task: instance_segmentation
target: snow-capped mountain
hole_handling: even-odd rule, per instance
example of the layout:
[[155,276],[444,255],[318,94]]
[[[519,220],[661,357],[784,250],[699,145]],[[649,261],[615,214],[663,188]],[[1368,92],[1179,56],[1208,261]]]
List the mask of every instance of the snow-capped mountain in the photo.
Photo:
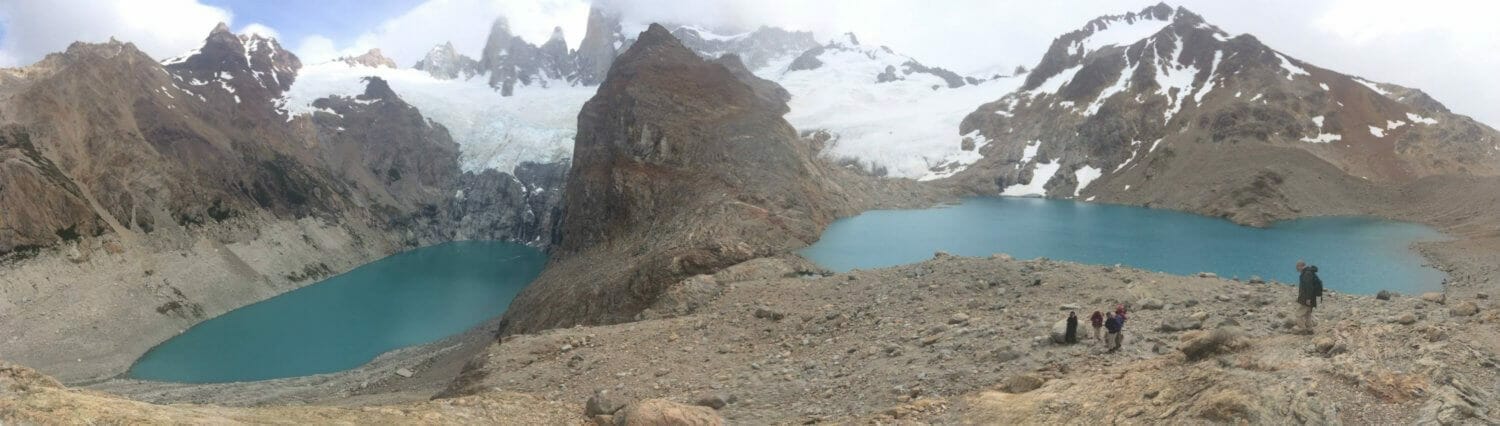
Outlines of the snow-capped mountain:
[[[1245,204],[1254,199],[1274,208],[1299,208],[1279,187],[1313,169],[1328,182],[1333,175],[1373,181],[1400,182],[1437,174],[1500,174],[1500,150],[1495,149],[1497,132],[1466,117],[1455,115],[1418,90],[1378,83],[1324,69],[1269,48],[1250,35],[1231,36],[1190,11],[1161,4],[1136,12],[1099,18],[1056,39],[1019,89],[977,109],[963,121],[962,131],[990,142],[978,150],[983,158],[958,178],[982,192],[1149,203],[1189,203],[1186,208],[1213,211],[1213,205]],[[1275,172],[1260,169],[1266,165],[1311,161],[1329,165]],[[1179,191],[1182,186],[1225,189],[1205,200],[1177,200],[1201,191]]]
[[435,46],[425,57],[414,65],[413,69],[424,71],[436,79],[470,79],[479,73],[479,63],[471,57],[457,53],[451,42],[441,45]]
[[[162,62],[166,69],[179,82],[176,86],[207,102],[209,98],[231,99],[235,105],[248,101],[256,105],[272,102],[292,86],[302,64],[296,56],[283,49],[277,40],[256,35],[235,35],[222,23],[213,29],[202,47]],[[251,112],[260,112],[259,108],[246,108]]]

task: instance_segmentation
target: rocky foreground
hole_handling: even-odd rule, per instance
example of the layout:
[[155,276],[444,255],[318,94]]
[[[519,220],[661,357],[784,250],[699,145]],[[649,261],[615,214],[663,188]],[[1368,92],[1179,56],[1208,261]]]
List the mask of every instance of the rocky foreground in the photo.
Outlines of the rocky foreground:
[[[796,259],[760,259],[677,284],[635,323],[553,330],[509,337],[472,360],[458,379],[432,401],[377,407],[286,406],[255,408],[227,408],[186,404],[163,406],[123,400],[88,391],[70,391],[14,367],[0,377],[0,420],[107,421],[447,422],[512,421],[555,423],[626,420],[602,417],[655,407],[655,413],[750,424],[825,422],[868,423],[908,422],[997,424],[1214,422],[1395,424],[1420,422],[1487,423],[1498,420],[1490,411],[1496,400],[1500,309],[1486,293],[1375,296],[1329,295],[1317,312],[1318,331],[1310,336],[1289,331],[1294,295],[1291,286],[1208,277],[1181,277],[1121,267],[1079,265],[1042,259],[964,258],[941,255],[920,264],[842,274],[806,275],[812,268]],[[1086,315],[1118,303],[1131,307],[1123,351],[1109,354],[1087,337]],[[1081,343],[1067,346],[1053,341],[1054,326],[1073,308],[1084,318]],[[1458,280],[1479,266],[1457,258],[1448,268]]]

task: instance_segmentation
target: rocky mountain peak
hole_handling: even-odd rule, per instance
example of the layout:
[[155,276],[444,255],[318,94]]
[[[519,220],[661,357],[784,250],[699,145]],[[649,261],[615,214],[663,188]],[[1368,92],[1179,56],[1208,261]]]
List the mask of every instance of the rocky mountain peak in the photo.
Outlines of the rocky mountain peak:
[[384,56],[379,48],[373,48],[365,53],[357,56],[342,57],[335,60],[340,61],[352,66],[363,66],[375,68],[383,67],[388,68],[397,68],[395,61],[389,58]]
[[412,67],[418,70],[424,71],[436,78],[444,79],[471,78],[479,73],[479,65],[477,61],[470,57],[458,53],[450,41],[441,45],[436,46],[427,53],[425,57]]
[[236,105],[248,101],[255,103],[268,103],[290,88],[302,64],[295,54],[282,48],[277,40],[256,35],[234,35],[221,22],[206,38],[202,47],[178,57],[162,61],[166,68],[196,94],[229,100]]
[[[971,174],[979,185],[997,185],[1003,194],[1089,199],[1098,196],[1121,197],[1118,191],[1150,191],[1148,184],[1159,182],[1203,182],[1203,177],[1182,175],[1163,179],[1177,159],[1193,155],[1193,164],[1212,164],[1215,183],[1244,188],[1221,188],[1223,193],[1236,193],[1239,200],[1179,200],[1183,209],[1247,215],[1236,220],[1258,223],[1302,208],[1309,201],[1266,188],[1290,179],[1286,174],[1264,175],[1255,165],[1227,159],[1258,154],[1279,164],[1331,164],[1332,172],[1299,170],[1306,182],[1333,182],[1336,178],[1376,182],[1406,182],[1419,177],[1453,173],[1485,175],[1500,173],[1500,161],[1484,152],[1497,137],[1495,131],[1464,117],[1455,117],[1420,91],[1374,82],[1324,69],[1269,47],[1250,35],[1231,36],[1187,9],[1158,5],[1136,12],[1097,18],[1078,30],[1057,38],[1019,90],[976,110],[964,119],[960,131],[991,141],[980,150],[985,162]],[[1173,190],[1162,190],[1155,202],[1179,197]],[[1252,203],[1266,210],[1247,214],[1238,208]]]
[[[706,273],[816,238],[817,232],[831,220],[841,201],[830,196],[829,184],[811,149],[782,117],[786,104],[744,80],[743,66],[732,57],[722,58],[730,66],[705,60],[681,43],[662,25],[652,23],[614,63],[598,90],[579,113],[574,159],[565,189],[563,218],[555,241],[553,265],[518,297],[506,315],[508,331],[532,330],[581,322],[618,322],[642,310],[667,286],[689,275]],[[593,280],[579,280],[584,276],[601,277]]]
[[590,8],[585,35],[575,53],[575,57],[578,68],[578,81],[585,85],[598,85],[604,80],[614,59],[627,45],[628,39],[622,32],[620,17],[617,12],[595,5]]

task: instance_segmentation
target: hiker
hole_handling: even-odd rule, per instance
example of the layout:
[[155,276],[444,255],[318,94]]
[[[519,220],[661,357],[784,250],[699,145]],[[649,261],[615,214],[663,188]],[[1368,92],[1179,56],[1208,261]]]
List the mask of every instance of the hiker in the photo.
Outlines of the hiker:
[[1312,317],[1313,310],[1317,305],[1317,299],[1322,296],[1324,292],[1321,279],[1317,275],[1318,268],[1314,265],[1308,265],[1303,261],[1299,260],[1296,264],[1296,268],[1300,275],[1298,289],[1298,316],[1303,333],[1310,335],[1313,331],[1314,321]]
[[1068,344],[1073,344],[1077,343],[1076,333],[1078,325],[1078,318],[1075,311],[1070,311],[1066,321],[1065,342]]
[[1123,304],[1117,304],[1117,307],[1114,313],[1115,317],[1117,317],[1122,325],[1127,320],[1126,309]]
[[1108,352],[1114,352],[1120,349],[1123,340],[1122,336],[1123,320],[1112,313],[1108,313],[1107,318],[1105,322],[1105,326],[1108,332],[1105,339],[1108,348]]
[[1104,322],[1104,317],[1102,313],[1096,310],[1090,317],[1091,323],[1093,330],[1093,335],[1092,339],[1096,341],[1103,341],[1103,336],[1100,332]]

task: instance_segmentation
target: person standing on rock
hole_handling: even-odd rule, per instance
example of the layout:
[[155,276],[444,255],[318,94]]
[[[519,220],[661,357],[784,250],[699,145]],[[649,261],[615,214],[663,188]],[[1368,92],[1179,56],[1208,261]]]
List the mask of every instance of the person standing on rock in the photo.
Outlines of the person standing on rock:
[[1108,332],[1105,339],[1108,348],[1108,352],[1114,352],[1120,349],[1123,341],[1122,334],[1123,324],[1123,320],[1112,313],[1108,313],[1107,318],[1104,325]]
[[1066,321],[1065,337],[1064,341],[1068,344],[1073,344],[1077,343],[1077,339],[1076,334],[1078,326],[1078,318],[1075,311],[1070,311],[1069,315]]
[[1103,336],[1101,331],[1104,321],[1104,317],[1102,313],[1096,310],[1090,317],[1093,333],[1092,339],[1096,341],[1103,341]]
[[1296,264],[1296,268],[1300,275],[1298,289],[1298,316],[1303,333],[1309,334],[1313,332],[1314,321],[1312,315],[1313,311],[1317,304],[1317,299],[1322,296],[1324,291],[1321,280],[1317,274],[1318,268],[1314,265],[1308,265],[1303,261],[1299,260]]

